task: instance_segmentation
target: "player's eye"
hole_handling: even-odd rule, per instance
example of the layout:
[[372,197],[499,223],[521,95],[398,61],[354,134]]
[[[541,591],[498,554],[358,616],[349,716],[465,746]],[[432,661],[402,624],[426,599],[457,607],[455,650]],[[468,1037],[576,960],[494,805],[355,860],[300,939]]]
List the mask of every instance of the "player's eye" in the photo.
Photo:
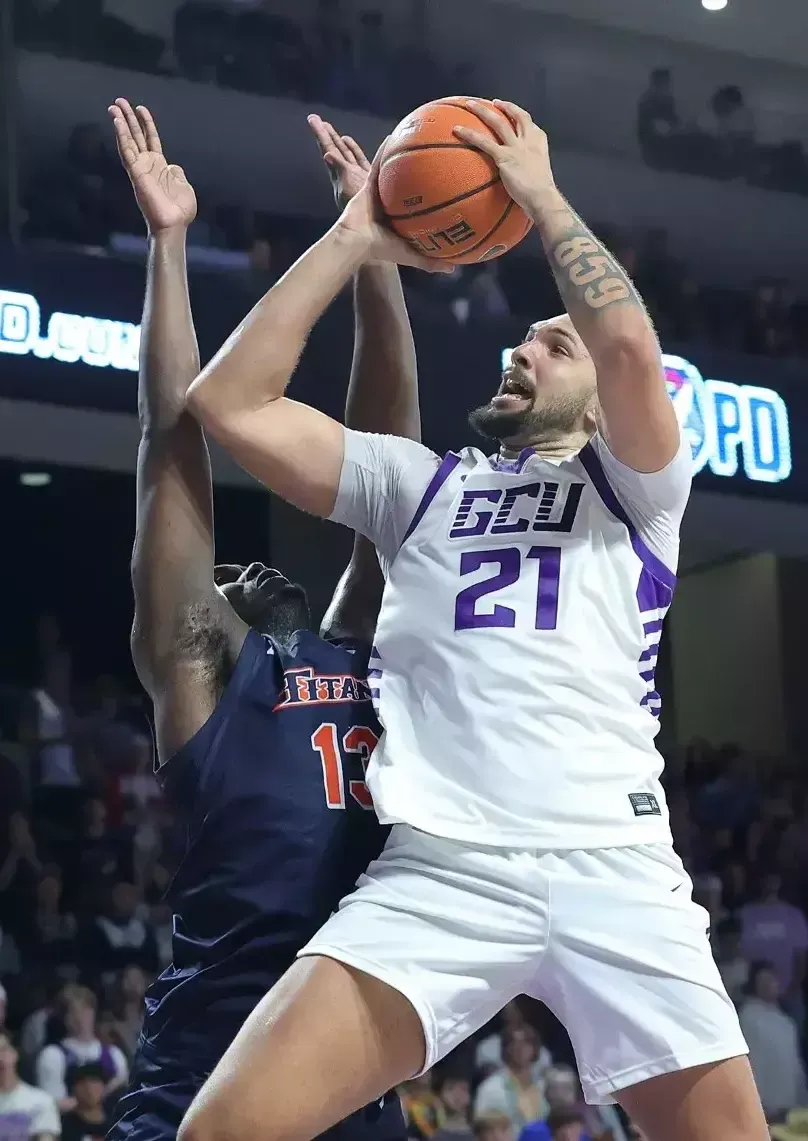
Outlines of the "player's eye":
[[563,342],[557,341],[552,345],[551,350],[554,355],[570,356],[566,346]]

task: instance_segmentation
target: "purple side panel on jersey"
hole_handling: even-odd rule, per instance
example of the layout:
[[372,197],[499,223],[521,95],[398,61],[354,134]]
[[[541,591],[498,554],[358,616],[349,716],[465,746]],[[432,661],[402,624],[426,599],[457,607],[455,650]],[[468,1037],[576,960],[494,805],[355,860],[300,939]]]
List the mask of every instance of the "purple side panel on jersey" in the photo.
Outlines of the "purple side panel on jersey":
[[[665,609],[670,606],[673,596],[673,589],[660,581],[644,564],[641,571],[637,589],[637,599],[640,611],[644,613],[659,609]],[[648,627],[651,623],[645,623],[645,633],[651,633]]]
[[460,462],[460,456],[450,452],[446,455],[430,481],[415,512],[412,520],[404,536],[402,543],[406,542],[420,522],[428,508],[450,475]]
[[524,448],[516,459],[512,460],[506,460],[499,454],[488,458],[494,469],[499,471],[516,473],[521,472],[528,459],[535,454],[533,448]]
[[[666,611],[671,604],[677,576],[645,544],[610,484],[602,464],[590,441],[578,455],[604,505],[627,528],[632,546],[642,564],[636,595],[641,615],[656,611]],[[658,719],[661,712],[661,698],[655,687],[655,670],[659,642],[647,645],[639,659],[640,676],[649,688],[639,703]],[[662,617],[655,617],[642,623],[646,641],[663,627]],[[641,669],[645,665],[653,668]]]
[[650,549],[641,538],[610,484],[600,460],[590,441],[579,454],[579,458],[591,481],[606,508],[621,522],[627,527],[631,540],[633,549],[643,564],[660,583],[666,585],[672,592],[676,585],[676,575]]

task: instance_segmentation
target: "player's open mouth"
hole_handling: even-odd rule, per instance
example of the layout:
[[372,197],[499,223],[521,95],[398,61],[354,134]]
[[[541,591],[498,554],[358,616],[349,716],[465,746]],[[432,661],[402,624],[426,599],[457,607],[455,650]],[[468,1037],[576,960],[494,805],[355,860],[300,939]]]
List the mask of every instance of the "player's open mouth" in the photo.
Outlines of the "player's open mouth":
[[503,378],[503,382],[498,393],[492,400],[494,407],[512,410],[519,410],[532,404],[534,397],[533,391],[529,384],[514,373],[506,373]]

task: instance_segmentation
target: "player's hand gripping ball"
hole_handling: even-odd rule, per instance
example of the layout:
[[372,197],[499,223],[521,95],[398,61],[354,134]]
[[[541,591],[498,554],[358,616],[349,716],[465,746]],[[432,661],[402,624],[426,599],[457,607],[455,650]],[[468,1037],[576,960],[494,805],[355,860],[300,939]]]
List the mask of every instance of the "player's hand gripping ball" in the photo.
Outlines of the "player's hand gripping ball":
[[[533,224],[529,217],[507,192],[493,154],[514,131],[514,124],[502,108],[486,100],[473,101],[493,123],[502,122],[501,133],[468,107],[466,98],[452,97],[426,104],[409,114],[395,129],[385,144],[379,169],[378,186],[381,203],[389,225],[423,255],[454,263],[479,263],[499,257],[523,240]],[[456,127],[473,132],[467,140],[457,136]],[[485,151],[475,144],[484,141],[492,144]]]

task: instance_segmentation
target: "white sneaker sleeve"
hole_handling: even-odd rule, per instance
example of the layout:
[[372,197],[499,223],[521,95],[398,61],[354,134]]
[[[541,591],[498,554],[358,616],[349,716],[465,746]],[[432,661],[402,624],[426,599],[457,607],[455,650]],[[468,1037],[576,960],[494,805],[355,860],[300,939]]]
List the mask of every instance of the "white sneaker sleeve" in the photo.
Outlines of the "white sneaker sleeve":
[[654,553],[666,566],[675,567],[678,556],[680,526],[689,497],[692,483],[692,452],[687,439],[682,435],[677,455],[663,468],[653,473],[638,472],[624,464],[613,455],[602,435],[597,432],[592,439],[592,446],[613,491],[640,535]]
[[439,457],[421,444],[411,440],[394,436],[359,432],[345,428],[344,456],[336,502],[330,519],[349,527],[370,539],[376,547],[382,568],[385,573],[396,554],[422,498],[440,464]]

